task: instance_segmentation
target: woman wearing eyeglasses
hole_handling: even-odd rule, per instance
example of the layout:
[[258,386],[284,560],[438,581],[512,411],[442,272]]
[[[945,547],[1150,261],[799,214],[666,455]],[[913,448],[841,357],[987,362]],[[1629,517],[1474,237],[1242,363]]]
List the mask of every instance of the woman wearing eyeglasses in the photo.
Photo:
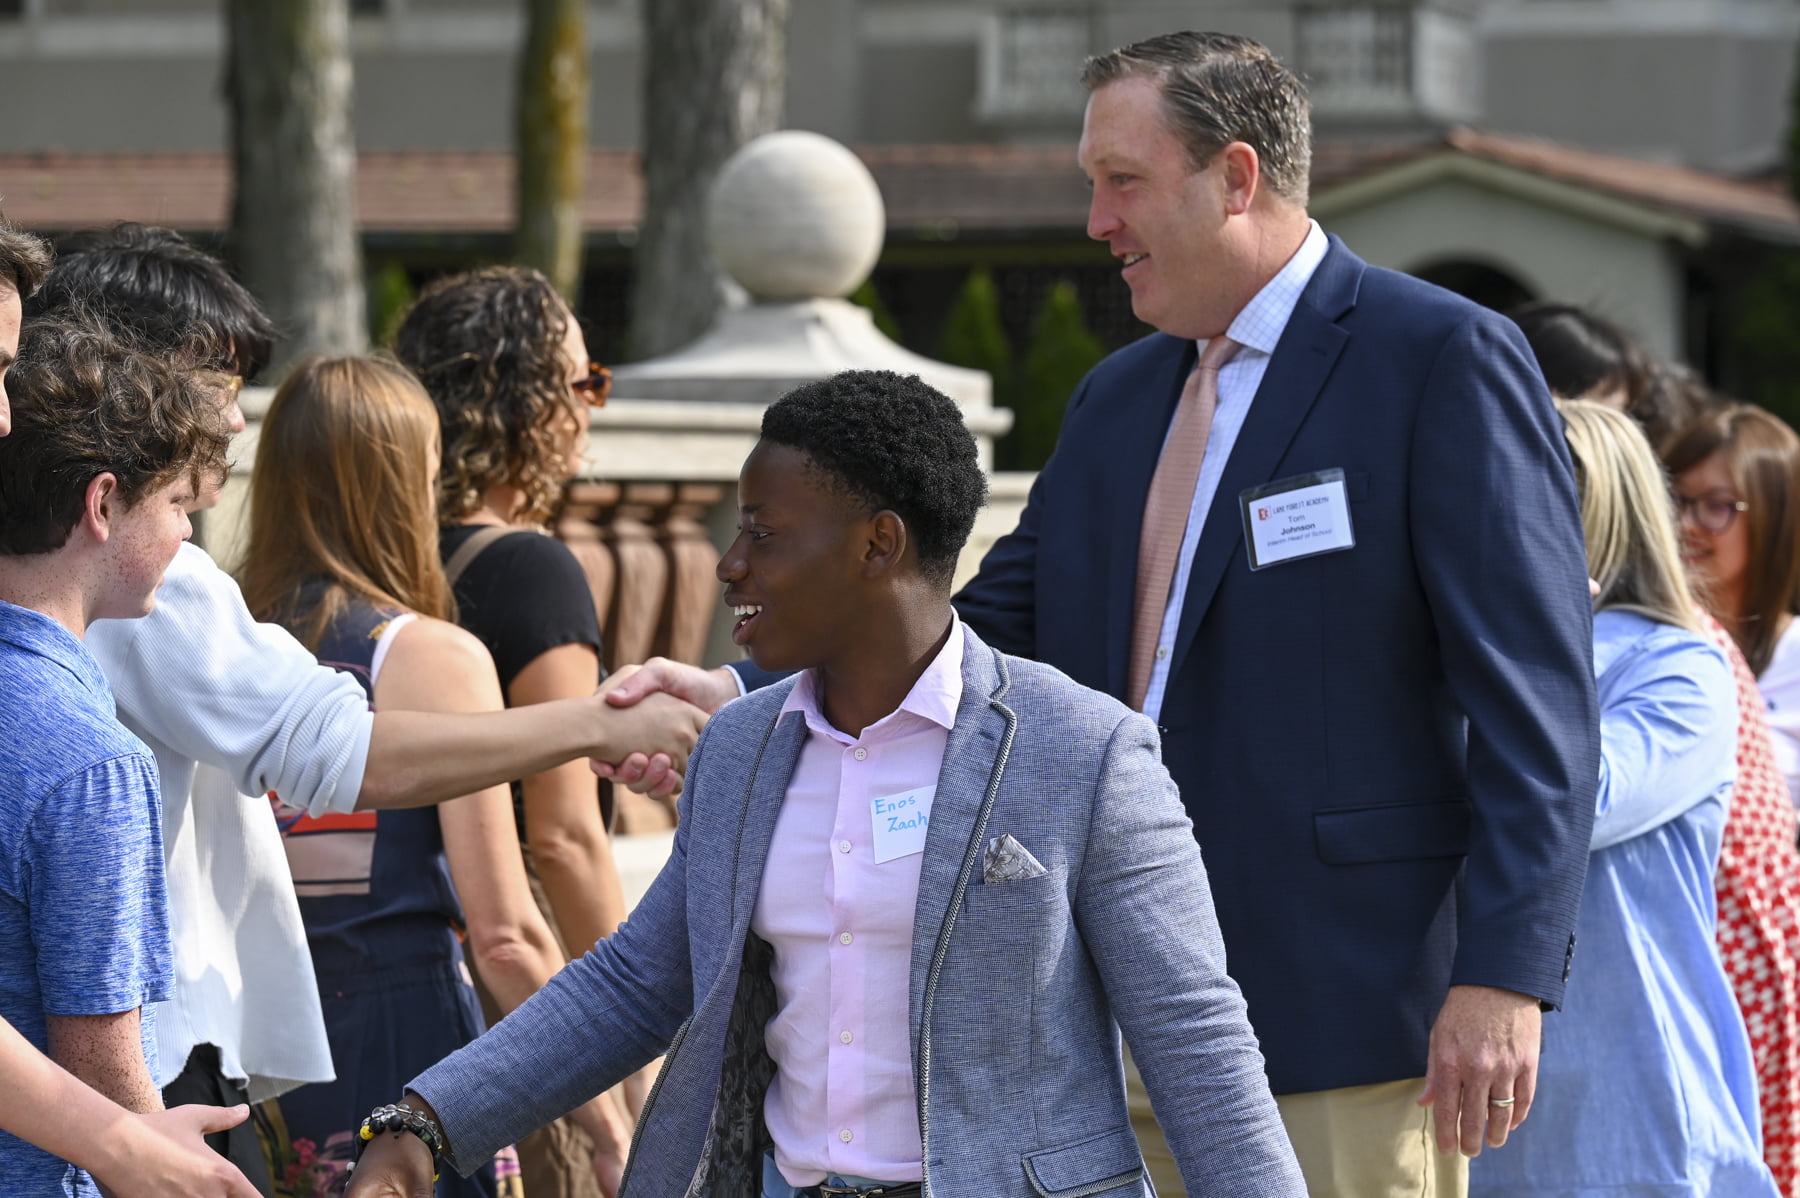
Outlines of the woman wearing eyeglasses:
[[[1736,684],[1739,711],[1735,779],[1715,873],[1718,950],[1749,1032],[1756,1071],[1765,1159],[1784,1195],[1800,1198],[1800,861],[1790,784],[1777,767],[1776,746],[1756,679],[1732,635],[1709,615],[1702,617],[1702,630],[1727,656]],[[1655,443],[1668,443],[1696,408],[1696,398],[1675,386],[1644,387],[1644,380],[1674,380],[1672,367],[1650,361],[1628,334],[1577,307],[1546,303],[1515,312],[1553,393],[1626,410]],[[1697,584],[1706,580],[1703,562],[1711,558],[1713,529],[1741,540],[1747,525],[1736,518],[1746,504],[1729,476],[1709,484],[1691,479],[1690,493],[1678,496],[1688,571]],[[1687,464],[1715,457],[1723,441],[1716,432],[1682,450]],[[1747,554],[1741,543],[1735,548],[1740,576]],[[1732,473],[1715,460],[1712,468]]]
[[[604,403],[611,377],[590,361],[580,325],[550,283],[534,269],[495,267],[438,280],[426,288],[398,328],[394,352],[423,382],[440,415],[442,457],[438,488],[441,553],[461,624],[486,644],[496,662],[507,706],[522,706],[591,693],[599,683],[601,631],[586,576],[568,548],[548,534],[547,523],[582,461],[591,407]],[[515,783],[515,807],[527,865],[566,959],[581,955],[625,919],[625,907],[593,774],[579,761]],[[526,1191],[536,1198],[597,1198],[596,1167],[609,1174],[621,1165],[629,1129],[620,1115],[617,1144],[603,1145],[597,1159],[585,1133],[563,1120],[519,1144]]]
[[1793,619],[1800,590],[1800,438],[1782,420],[1754,406],[1736,403],[1703,415],[1678,434],[1664,452],[1681,514],[1684,559],[1700,584],[1706,606],[1731,634],[1757,678],[1767,706],[1778,760],[1796,805],[1800,805],[1800,627]]
[[1800,759],[1794,738],[1800,731],[1800,659],[1792,633],[1792,600],[1800,559],[1794,510],[1800,491],[1793,474],[1800,459],[1800,438],[1774,417],[1754,407],[1735,405],[1708,412],[1679,432],[1664,451],[1680,516],[1684,561],[1712,617],[1707,632],[1727,652],[1738,675],[1740,717],[1736,780],[1717,873],[1719,952],[1745,1017],[1757,1070],[1765,1157],[1785,1195],[1800,1195],[1800,860],[1793,803]]

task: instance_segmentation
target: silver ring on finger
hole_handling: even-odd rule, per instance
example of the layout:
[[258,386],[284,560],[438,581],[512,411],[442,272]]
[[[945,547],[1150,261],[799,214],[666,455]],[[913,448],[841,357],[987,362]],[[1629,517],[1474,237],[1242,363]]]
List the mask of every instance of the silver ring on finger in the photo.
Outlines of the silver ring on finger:
[[1490,1098],[1489,1105],[1498,1108],[1509,1108],[1515,1105],[1516,1099],[1513,1097],[1505,1098]]

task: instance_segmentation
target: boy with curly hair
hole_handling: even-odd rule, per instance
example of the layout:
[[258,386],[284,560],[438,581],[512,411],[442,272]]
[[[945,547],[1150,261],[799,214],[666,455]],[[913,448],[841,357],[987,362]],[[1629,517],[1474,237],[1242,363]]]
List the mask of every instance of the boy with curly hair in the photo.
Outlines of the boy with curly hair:
[[[182,361],[150,356],[120,341],[92,319],[76,315],[27,325],[7,379],[13,429],[0,443],[0,739],[9,749],[0,759],[0,1016],[76,1077],[132,1111],[156,1111],[162,1104],[153,1081],[154,1029],[139,1013],[166,996],[171,977],[157,777],[149,751],[117,721],[104,675],[81,641],[93,620],[142,616],[150,611],[164,570],[191,531],[185,507],[223,472],[227,436],[217,397]],[[0,1193],[99,1194],[91,1175],[17,1138],[0,1133]]]

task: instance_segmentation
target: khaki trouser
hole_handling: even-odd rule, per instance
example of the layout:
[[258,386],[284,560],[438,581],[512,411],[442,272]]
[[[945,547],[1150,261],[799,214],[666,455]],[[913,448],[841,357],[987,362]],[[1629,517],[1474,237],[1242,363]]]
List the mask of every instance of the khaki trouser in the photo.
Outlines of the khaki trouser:
[[[1415,1105],[1424,1083],[1419,1079],[1277,1097],[1278,1108],[1307,1183],[1310,1198],[1466,1198],[1468,1187],[1467,1161],[1460,1153],[1440,1154],[1431,1136],[1431,1110]],[[1185,1190],[1169,1148],[1156,1123],[1140,1075],[1127,1052],[1126,1061],[1128,1103],[1133,1126],[1159,1198],[1185,1198]]]

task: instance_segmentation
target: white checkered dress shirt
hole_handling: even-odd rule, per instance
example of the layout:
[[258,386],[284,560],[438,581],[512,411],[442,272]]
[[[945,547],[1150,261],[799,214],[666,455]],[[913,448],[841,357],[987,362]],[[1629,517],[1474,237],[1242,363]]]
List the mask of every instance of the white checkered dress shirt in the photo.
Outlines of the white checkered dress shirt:
[[1219,372],[1217,403],[1164,616],[1142,711],[1151,719],[1158,721],[1197,543],[1225,467],[1275,349],[1302,294],[1328,249],[1327,238],[1315,220],[1302,244],[1282,270],[1250,301],[1228,328],[1226,335],[1243,346]]

